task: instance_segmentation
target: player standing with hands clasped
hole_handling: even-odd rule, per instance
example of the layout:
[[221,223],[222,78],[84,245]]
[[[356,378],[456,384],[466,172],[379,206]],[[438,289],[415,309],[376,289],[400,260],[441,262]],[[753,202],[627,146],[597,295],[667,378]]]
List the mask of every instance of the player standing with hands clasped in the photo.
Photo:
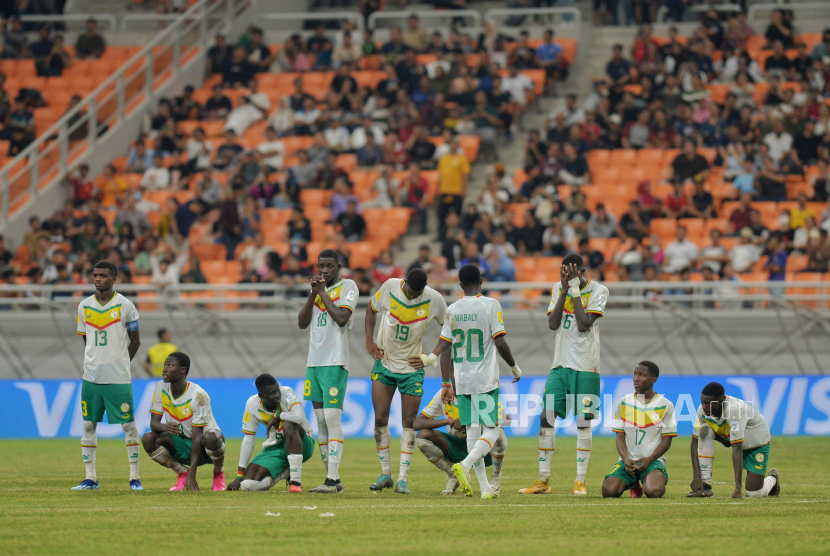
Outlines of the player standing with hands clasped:
[[[461,462],[452,466],[452,471],[459,483],[459,487],[466,496],[472,496],[469,475],[470,469],[474,470],[480,486],[482,499],[491,499],[496,497],[487,479],[483,458],[488,454],[502,433],[502,409],[499,392],[499,373],[496,350],[511,368],[516,383],[522,374],[504,337],[506,333],[500,303],[481,294],[482,276],[477,266],[463,265],[458,274],[464,297],[451,305],[447,310],[440,338],[444,343],[441,354],[442,402],[451,405],[456,393],[460,424],[466,426],[468,454]],[[450,376],[451,364],[454,368],[456,390],[454,394]]]
[[143,490],[139,476],[139,438],[136,426],[131,379],[130,363],[140,346],[138,312],[134,304],[122,295],[114,291],[114,282],[117,277],[117,268],[112,262],[104,260],[95,264],[92,271],[96,293],[79,303],[77,333],[82,336],[85,345],[81,397],[83,432],[81,440],[83,461],[86,468],[86,478],[71,490],[95,490],[99,488],[96,471],[97,423],[102,422],[105,410],[109,424],[120,423],[124,431],[130,470],[130,489]]
[[597,319],[603,316],[608,297],[608,288],[584,277],[584,264],[581,254],[569,254],[563,260],[561,271],[561,282],[554,286],[548,312],[549,328],[557,332],[555,343],[555,353],[550,373],[545,385],[543,405],[544,409],[540,417],[539,450],[539,479],[529,487],[518,491],[523,494],[550,494],[550,467],[555,445],[555,418],[566,418],[572,406],[576,418],[577,432],[577,471],[573,495],[588,495],[585,481],[592,445],[591,420],[599,416],[600,376],[600,340]]
[[[400,467],[398,479],[394,486],[394,493],[409,494],[407,479],[415,444],[414,422],[423,394],[424,368],[433,365],[441,351],[441,340],[431,354],[423,353],[421,339],[431,319],[442,325],[447,307],[441,294],[427,286],[427,275],[422,269],[412,269],[404,280],[394,278],[387,280],[375,294],[366,310],[365,324],[366,348],[375,361],[372,371],[372,399],[375,418],[374,436],[383,474],[369,488],[373,491],[380,491],[393,486],[391,471],[390,435],[388,422],[391,405],[396,389],[400,390],[401,398],[402,426]],[[372,340],[378,312],[380,315],[380,324],[376,343]]]
[[343,491],[339,478],[339,466],[343,450],[342,409],[346,393],[349,361],[349,338],[352,325],[351,317],[358,299],[358,288],[354,281],[340,278],[341,263],[337,251],[326,249],[319,254],[317,266],[318,274],[312,276],[310,282],[312,289],[306,302],[298,316],[299,329],[311,328],[304,396],[304,400],[311,400],[318,425],[318,441],[320,452],[327,469],[327,477],[324,484],[308,492],[334,493]]

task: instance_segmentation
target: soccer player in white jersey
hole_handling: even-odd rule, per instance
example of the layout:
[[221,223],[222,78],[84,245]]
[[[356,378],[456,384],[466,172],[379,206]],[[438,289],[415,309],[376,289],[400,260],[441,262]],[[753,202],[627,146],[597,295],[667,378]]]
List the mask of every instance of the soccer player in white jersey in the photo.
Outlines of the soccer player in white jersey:
[[769,468],[769,474],[765,477],[769,460],[771,435],[768,423],[756,408],[742,400],[725,395],[724,386],[712,381],[704,387],[701,394],[701,404],[698,408],[691,446],[691,456],[694,477],[688,497],[709,497],[713,496],[712,483],[712,466],[714,458],[714,440],[727,447],[731,447],[735,489],[730,498],[742,498],[743,469],[747,470],[745,486],[747,497],[754,498],[780,495],[779,472],[774,468]]
[[583,259],[579,254],[569,254],[563,260],[561,268],[561,281],[553,287],[551,301],[548,309],[549,329],[556,331],[555,352],[551,370],[545,385],[543,404],[544,409],[540,417],[539,450],[539,478],[529,487],[518,491],[523,494],[550,494],[550,467],[555,445],[555,418],[565,418],[572,409],[576,418],[577,434],[577,468],[573,495],[587,495],[585,481],[592,445],[591,420],[599,417],[600,375],[600,340],[597,319],[602,317],[608,297],[608,289],[594,280],[586,280]]
[[606,476],[602,486],[602,497],[620,497],[624,491],[630,489],[632,498],[638,498],[644,494],[650,498],[661,498],[665,493],[665,486],[668,480],[665,455],[677,434],[676,420],[673,403],[653,390],[659,375],[659,367],[651,361],[642,361],[634,369],[633,381],[635,392],[625,396],[616,403],[613,430],[616,434],[616,447],[620,457],[618,461]]
[[340,278],[341,263],[337,251],[325,248],[318,257],[317,273],[311,277],[311,292],[298,316],[299,329],[310,328],[310,338],[304,395],[304,399],[311,400],[318,425],[318,441],[320,452],[327,470],[325,483],[309,492],[334,493],[343,491],[339,478],[339,466],[344,445],[342,425],[342,407],[346,395],[349,361],[349,338],[353,322],[351,318],[358,299],[358,288],[354,281]]
[[[426,273],[420,269],[412,269],[405,279],[392,278],[386,281],[375,294],[366,310],[365,323],[366,348],[375,361],[372,371],[372,397],[375,419],[374,433],[382,474],[369,488],[376,492],[393,486],[391,474],[391,437],[388,425],[389,414],[393,397],[397,388],[401,393],[402,433],[400,443],[400,460],[398,480],[394,484],[394,492],[408,495],[407,478],[415,443],[414,421],[423,396],[424,368],[434,364],[441,349],[440,339],[432,353],[424,354],[422,348],[422,337],[432,319],[442,326],[447,305],[442,295],[428,286]],[[380,324],[376,344],[373,339],[378,312],[380,315]]]
[[[419,449],[432,464],[447,474],[447,484],[441,494],[453,495],[459,484],[452,470],[452,465],[463,461],[468,455],[466,427],[461,424],[458,407],[457,398],[450,403],[444,403],[441,398],[442,392],[440,389],[414,421],[414,428],[417,432],[416,443]],[[490,485],[495,497],[500,494],[501,471],[508,441],[502,427],[501,432],[490,453],[484,457],[485,467],[491,467]],[[504,414],[505,424],[508,424],[508,416]],[[447,432],[439,431],[442,427],[447,427]]]
[[97,423],[102,422],[105,411],[110,424],[120,423],[125,433],[130,473],[130,489],[143,490],[139,476],[139,437],[135,422],[130,364],[140,345],[138,312],[134,304],[121,294],[114,291],[114,282],[117,277],[117,268],[112,262],[104,260],[95,264],[93,268],[93,279],[96,291],[93,295],[83,300],[78,306],[77,333],[82,336],[85,345],[81,397],[81,404],[83,423],[83,434],[81,439],[82,455],[86,470],[86,478],[72,490],[94,490],[99,488],[96,471]]
[[[498,362],[496,358],[496,350],[511,368],[516,383],[521,376],[521,371],[516,364],[506,340],[501,307],[497,300],[481,295],[482,278],[478,267],[468,264],[459,269],[459,281],[465,297],[453,303],[447,310],[441,334],[443,343],[441,356],[442,392],[441,398],[444,403],[452,403],[457,394],[460,424],[466,426],[468,454],[462,461],[452,466],[452,471],[459,483],[459,487],[466,496],[472,496],[469,475],[470,469],[474,470],[479,483],[482,499],[493,499],[495,495],[486,477],[483,457],[489,454],[494,444],[502,433],[501,427]],[[455,393],[450,378],[451,365],[454,369]]]
[[151,417],[150,430],[142,438],[142,443],[147,454],[155,461],[164,467],[171,469],[177,474],[177,481],[170,491],[191,490],[200,490],[196,477],[197,467],[213,462],[214,468],[212,490],[220,491],[225,489],[224,463],[225,453],[225,439],[214,418],[208,394],[198,385],[187,380],[191,364],[190,358],[182,352],[174,352],[165,359],[163,370],[163,379],[156,384],[150,408]]
[[[262,374],[254,381],[258,392],[247,400],[242,421],[242,431],[245,435],[241,447],[237,478],[228,485],[227,490],[264,491],[285,478],[289,479],[289,493],[302,493],[302,463],[312,457],[315,445],[312,436],[312,428],[306,419],[302,403],[290,387],[279,385],[276,379],[269,374]],[[267,439],[263,445],[263,449],[251,460],[254,448],[254,439],[260,424],[265,426]]]

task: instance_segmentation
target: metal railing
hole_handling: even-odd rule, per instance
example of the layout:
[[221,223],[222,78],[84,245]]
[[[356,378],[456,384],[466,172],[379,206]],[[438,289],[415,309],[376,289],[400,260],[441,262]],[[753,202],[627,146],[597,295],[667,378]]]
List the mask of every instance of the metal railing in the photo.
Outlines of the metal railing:
[[[687,7],[684,13],[685,16],[684,21],[697,21],[700,17],[700,15],[712,10],[716,11],[719,15],[730,14],[736,14],[743,11],[740,5],[725,3],[720,4],[710,4],[696,5]],[[670,10],[665,6],[661,6],[657,11],[657,21],[663,22],[667,21],[667,16]]]
[[575,28],[578,34],[582,20],[582,16],[580,10],[574,7],[552,7],[550,8],[526,8],[492,9],[486,12],[484,18],[502,28],[503,27],[511,28],[558,27],[564,30],[571,27]]
[[[727,312],[766,309],[789,308],[797,305],[806,310],[830,312],[830,281],[793,282],[776,281],[756,282],[731,281],[691,282],[607,282],[610,293],[609,303],[616,309],[638,310],[675,307],[688,309]],[[230,306],[236,309],[267,309],[300,306],[309,292],[306,284],[291,287],[270,283],[242,284],[180,284],[163,287],[150,284],[118,283],[117,290],[137,297],[137,302],[145,305],[145,311],[165,311],[186,306],[195,307],[210,304],[210,308],[221,311]],[[18,308],[33,310],[59,307],[67,304],[74,305],[95,291],[93,285],[27,285],[0,285],[0,310]],[[536,310],[549,304],[551,283],[545,282],[485,282],[482,289],[488,294],[496,294],[503,304],[515,309]],[[457,282],[430,284],[451,302],[461,294]],[[369,303],[366,297],[361,302]]]
[[101,83],[76,106],[51,126],[0,171],[0,230],[7,225],[10,215],[34,203],[43,192],[60,181],[73,166],[88,158],[99,143],[106,140],[127,114],[144,107],[152,101],[154,92],[171,78],[176,76],[206,48],[213,32],[230,24],[235,16],[251,4],[246,0],[202,0],[182,14],[109,77]]
[[426,30],[432,30],[447,29],[461,21],[461,27],[467,28],[471,27],[480,28],[482,21],[481,13],[476,10],[444,10],[422,11],[380,11],[372,13],[368,18],[367,27],[372,30],[389,28],[396,25],[405,30],[407,19],[413,14],[418,16],[420,27]]
[[20,20],[24,23],[63,24],[67,30],[83,29],[87,20],[92,18],[96,20],[98,24],[98,31],[103,33],[116,31],[120,28],[118,19],[115,15],[107,14],[77,13],[79,14],[51,15],[21,15]]
[[758,25],[769,22],[771,13],[777,10],[784,10],[793,12],[795,23],[800,26],[810,21],[819,21],[826,23],[830,18],[830,5],[826,2],[800,2],[798,3],[772,3],[756,4],[749,7],[747,11],[747,20],[750,25]]

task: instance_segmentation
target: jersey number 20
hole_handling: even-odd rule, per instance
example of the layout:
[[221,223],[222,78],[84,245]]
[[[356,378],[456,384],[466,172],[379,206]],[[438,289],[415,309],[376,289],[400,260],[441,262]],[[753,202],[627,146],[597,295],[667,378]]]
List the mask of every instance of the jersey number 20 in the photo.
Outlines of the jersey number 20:
[[[453,344],[453,359],[454,363],[462,363],[465,359],[461,351],[464,347],[466,342],[466,361],[474,363],[482,361],[484,357],[483,330],[473,328],[468,330],[465,337],[464,331],[460,329],[454,329],[452,332],[454,341]],[[477,355],[473,356],[473,347],[474,341],[477,345]]]

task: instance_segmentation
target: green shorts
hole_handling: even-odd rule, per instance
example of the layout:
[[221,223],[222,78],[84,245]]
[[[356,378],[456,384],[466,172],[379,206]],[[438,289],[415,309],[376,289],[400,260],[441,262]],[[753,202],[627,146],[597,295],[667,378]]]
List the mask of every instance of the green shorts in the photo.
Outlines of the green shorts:
[[97,384],[83,379],[81,393],[81,404],[83,420],[97,423],[102,422],[106,410],[108,424],[121,424],[134,422],[133,391],[132,384]]
[[380,360],[376,360],[373,367],[371,375],[372,380],[377,381],[385,385],[399,390],[401,394],[417,397],[423,396],[423,385],[425,373],[423,369],[416,370],[415,372],[408,374],[404,374],[394,373],[383,366]]
[[[554,404],[552,408],[557,417],[564,419],[573,408],[575,416],[581,416],[588,420],[599,418],[600,377],[598,373],[578,371],[564,367],[558,367],[551,370],[545,385],[543,404],[544,409],[551,409],[550,404]],[[574,403],[582,408],[580,410],[570,406]]]
[[[273,478],[277,477],[289,468],[288,457],[285,441],[280,444],[263,448],[249,463],[261,466],[268,470],[269,474]],[[303,463],[311,458],[314,453],[315,445],[314,439],[307,435],[303,435]]]
[[462,425],[469,426],[475,424],[479,424],[490,427],[499,426],[503,421],[503,410],[500,401],[499,387],[489,392],[479,394],[465,395],[461,394],[457,395],[460,421]]
[[[192,453],[192,439],[177,435],[172,437],[175,449],[173,456],[179,463],[186,466],[190,466]],[[198,466],[200,466],[212,463],[211,459],[207,453],[204,443],[201,448],[201,453],[198,462]]]
[[346,391],[348,372],[343,366],[319,366],[315,367],[307,367],[304,389],[304,399],[322,403],[324,407],[342,409]]
[[770,450],[770,444],[766,444],[749,450],[744,450],[743,455],[743,469],[749,472],[757,474],[762,476],[766,476]]
[[656,460],[643,470],[639,471],[635,471],[633,475],[629,475],[626,471],[623,462],[619,461],[609,472],[605,477],[615,477],[621,480],[625,483],[627,488],[633,487],[639,481],[641,483],[650,472],[657,470],[661,471],[667,482],[668,480],[668,475],[664,464],[660,461]]
[[[445,457],[453,464],[459,463],[467,457],[469,453],[467,447],[466,440],[457,437],[446,433],[442,431],[438,431],[445,439],[448,445],[448,451]],[[484,458],[485,466],[492,466],[492,461],[491,455],[489,452]]]

